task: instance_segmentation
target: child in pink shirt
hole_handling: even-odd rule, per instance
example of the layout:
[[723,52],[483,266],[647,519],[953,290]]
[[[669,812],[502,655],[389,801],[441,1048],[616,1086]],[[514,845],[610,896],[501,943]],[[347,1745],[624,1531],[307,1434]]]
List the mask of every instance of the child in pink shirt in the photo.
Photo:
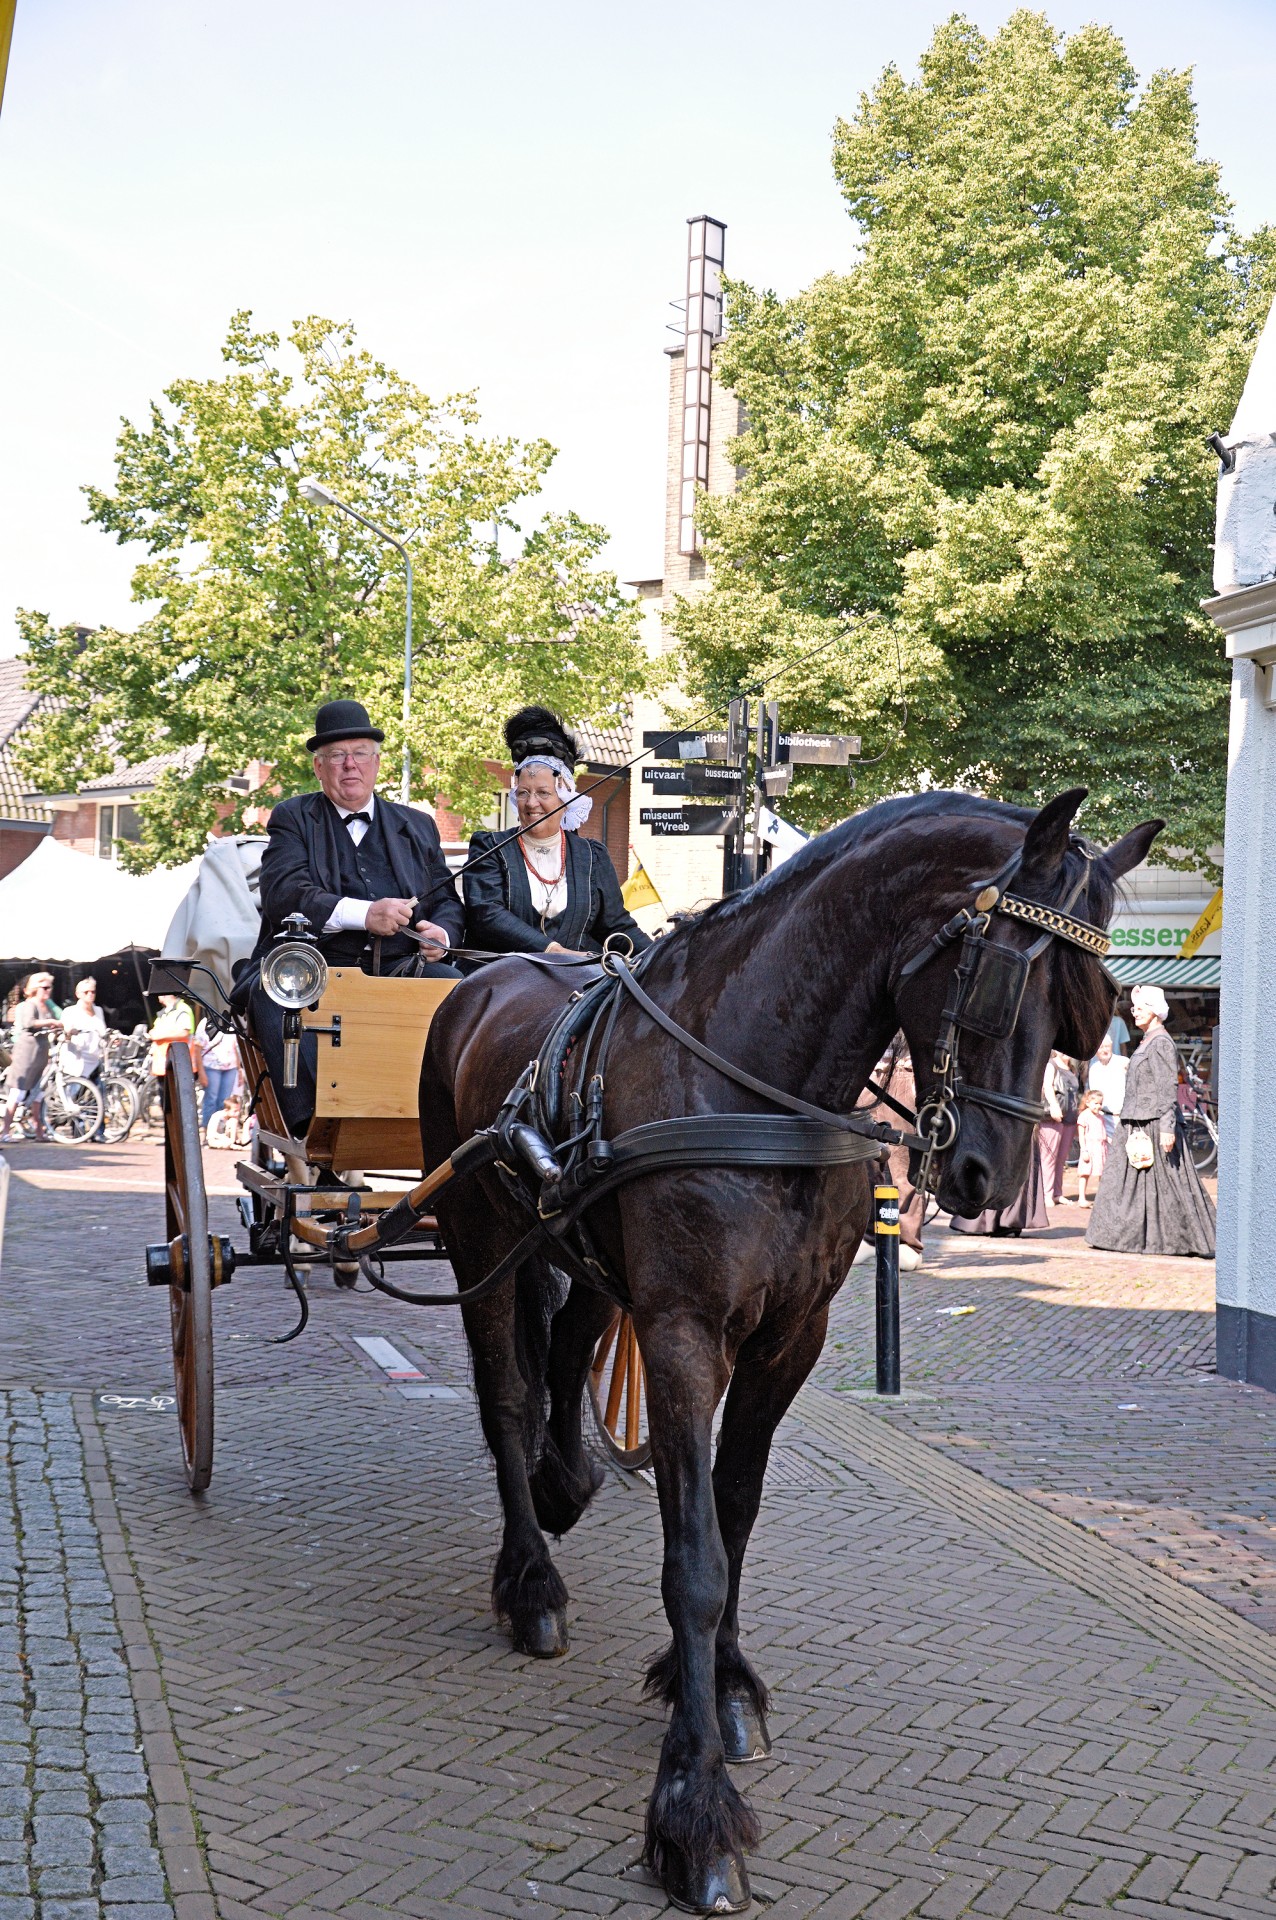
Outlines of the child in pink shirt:
[[1108,1144],[1103,1112],[1103,1095],[1097,1087],[1086,1091],[1081,1099],[1077,1120],[1079,1149],[1078,1172],[1078,1203],[1085,1205],[1092,1204],[1092,1196],[1087,1197],[1087,1179],[1092,1180],[1096,1189],[1102,1177],[1107,1157]]

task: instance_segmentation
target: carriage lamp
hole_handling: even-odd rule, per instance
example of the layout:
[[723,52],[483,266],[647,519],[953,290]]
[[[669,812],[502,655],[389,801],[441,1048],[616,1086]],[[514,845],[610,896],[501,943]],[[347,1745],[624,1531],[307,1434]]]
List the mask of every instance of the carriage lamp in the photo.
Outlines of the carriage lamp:
[[312,1005],[321,998],[327,986],[328,970],[326,960],[309,942],[286,940],[274,947],[261,963],[261,983],[270,998],[285,1009],[296,1010]]
[[285,938],[261,962],[261,984],[268,996],[284,1009],[283,1032],[283,1085],[290,1090],[298,1083],[299,1051],[301,1032],[301,1009],[312,1005],[320,999],[327,986],[328,970],[326,961],[310,942]]

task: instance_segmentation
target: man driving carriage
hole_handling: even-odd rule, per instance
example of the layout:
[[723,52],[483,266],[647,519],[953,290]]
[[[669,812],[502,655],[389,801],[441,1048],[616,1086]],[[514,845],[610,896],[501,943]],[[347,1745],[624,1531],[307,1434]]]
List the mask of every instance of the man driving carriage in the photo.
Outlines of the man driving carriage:
[[254,978],[249,993],[253,1025],[291,1133],[303,1137],[314,1109],[316,1042],[312,1035],[302,1038],[296,1088],[283,1085],[283,1012],[255,980],[256,966],[290,914],[303,913],[330,964],[389,974],[410,965],[419,976],[459,979],[445,955],[463,939],[464,912],[441,851],[438,829],[429,814],[389,801],[375,792],[384,735],[357,700],[333,700],[318,708],[313,736],[306,742],[320,790],[285,799],[272,810],[261,868],[262,930],[250,964]]

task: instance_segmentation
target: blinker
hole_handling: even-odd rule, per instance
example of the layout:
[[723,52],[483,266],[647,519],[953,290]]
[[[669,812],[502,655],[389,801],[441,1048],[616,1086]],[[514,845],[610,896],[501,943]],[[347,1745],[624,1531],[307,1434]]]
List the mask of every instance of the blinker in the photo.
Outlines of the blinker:
[[1027,982],[1030,962],[1027,954],[984,939],[979,939],[977,963],[959,1017],[960,1026],[994,1039],[1005,1039],[1014,1031]]

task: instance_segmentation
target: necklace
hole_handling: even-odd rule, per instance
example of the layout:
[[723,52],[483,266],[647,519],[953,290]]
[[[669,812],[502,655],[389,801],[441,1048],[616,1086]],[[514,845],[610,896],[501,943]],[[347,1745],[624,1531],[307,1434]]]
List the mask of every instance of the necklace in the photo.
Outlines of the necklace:
[[545,888],[545,898],[539,913],[540,930],[544,933],[554,891],[565,876],[566,858],[566,836],[561,827],[558,834],[560,857],[558,872],[551,877],[542,873],[529,855],[521,833],[518,842],[522,856],[530,877]]

